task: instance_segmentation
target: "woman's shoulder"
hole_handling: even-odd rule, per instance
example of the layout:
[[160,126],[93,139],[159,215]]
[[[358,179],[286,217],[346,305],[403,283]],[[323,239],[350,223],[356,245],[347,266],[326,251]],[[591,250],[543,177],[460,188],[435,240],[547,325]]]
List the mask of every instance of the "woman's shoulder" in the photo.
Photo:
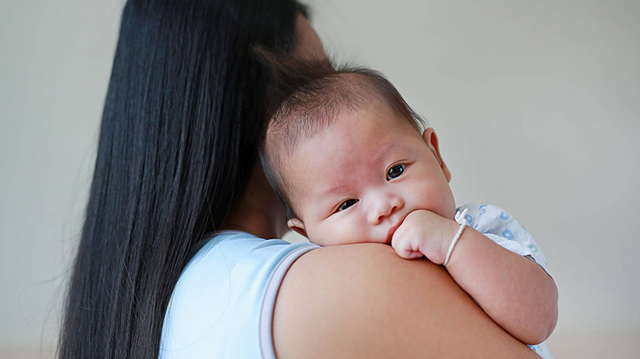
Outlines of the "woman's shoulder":
[[280,282],[289,266],[297,257],[318,246],[308,243],[291,244],[278,239],[266,240],[241,231],[223,231],[203,241],[195,254],[184,269],[174,289],[165,315],[160,358],[227,357],[258,357],[266,350],[273,350],[272,346],[264,346],[264,332],[268,331],[268,342],[271,343],[271,311],[263,308],[273,306]]
[[279,358],[296,357],[309,357],[310,353],[316,353],[318,357],[424,357],[426,352],[431,357],[448,357],[536,358],[534,353],[495,324],[451,278],[443,267],[435,265],[426,259],[406,260],[398,257],[390,246],[375,244],[359,244],[320,248],[301,256],[289,269],[280,287],[275,308],[273,323],[274,345]]

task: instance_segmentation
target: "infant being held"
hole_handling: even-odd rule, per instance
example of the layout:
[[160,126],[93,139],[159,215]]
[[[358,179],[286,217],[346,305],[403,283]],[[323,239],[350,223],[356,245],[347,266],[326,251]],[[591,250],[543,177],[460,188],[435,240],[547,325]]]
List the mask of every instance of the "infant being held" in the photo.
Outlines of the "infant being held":
[[[424,257],[436,264],[442,264],[461,225],[455,220],[456,206],[449,184],[451,173],[442,159],[436,134],[432,128],[421,129],[423,122],[409,107],[392,84],[376,72],[364,69],[333,70],[328,64],[318,63],[286,72],[288,88],[281,90],[277,108],[271,112],[262,157],[269,179],[287,207],[288,225],[314,243],[325,246],[371,242],[391,245],[400,257],[409,259]],[[465,205],[468,214],[464,220],[469,226],[462,231],[446,266],[451,276],[483,309],[496,323],[544,357],[551,358],[545,345],[534,345],[542,342],[553,332],[557,319],[557,288],[547,270],[544,256],[526,230],[505,212],[494,206]]]

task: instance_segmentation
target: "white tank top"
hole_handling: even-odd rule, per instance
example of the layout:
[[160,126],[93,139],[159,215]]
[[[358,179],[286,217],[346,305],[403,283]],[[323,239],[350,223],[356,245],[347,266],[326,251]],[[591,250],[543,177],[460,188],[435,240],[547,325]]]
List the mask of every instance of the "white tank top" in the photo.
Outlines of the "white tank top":
[[271,329],[275,299],[284,275],[293,262],[303,254],[320,246],[309,243],[291,243],[277,239],[266,240],[241,231],[222,231],[216,233],[213,237],[203,241],[202,246],[184,269],[173,292],[165,316],[159,355],[159,359],[238,358],[275,358]]

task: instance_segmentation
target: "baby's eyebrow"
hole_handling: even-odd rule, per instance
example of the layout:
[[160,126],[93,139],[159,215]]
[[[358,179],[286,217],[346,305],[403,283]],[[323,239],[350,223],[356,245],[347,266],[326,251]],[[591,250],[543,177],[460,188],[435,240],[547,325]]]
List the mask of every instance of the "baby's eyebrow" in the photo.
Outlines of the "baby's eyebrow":
[[347,189],[347,185],[343,184],[345,183],[341,183],[337,185],[332,187],[327,190],[322,192],[320,198],[324,201],[325,199],[326,201],[328,196],[334,195],[337,193],[345,191]]
[[[347,186],[340,184],[319,193],[319,197],[311,208],[311,210],[314,214],[314,216],[322,216],[322,218],[328,217],[330,215],[330,211],[336,204],[336,195],[339,193],[344,193],[344,191],[348,190]],[[314,201],[310,198],[311,202]]]
[[393,143],[386,143],[388,144],[382,146],[381,148],[377,150],[375,156],[372,157],[372,162],[370,163],[376,164],[381,162],[384,157],[395,144]]
[[[375,168],[383,161],[385,157],[391,149],[395,147],[395,142],[385,144],[379,148],[371,158],[369,162],[369,166]],[[349,183],[341,182],[340,183],[320,193],[321,201],[325,201],[329,197],[338,193],[347,191],[351,188]]]

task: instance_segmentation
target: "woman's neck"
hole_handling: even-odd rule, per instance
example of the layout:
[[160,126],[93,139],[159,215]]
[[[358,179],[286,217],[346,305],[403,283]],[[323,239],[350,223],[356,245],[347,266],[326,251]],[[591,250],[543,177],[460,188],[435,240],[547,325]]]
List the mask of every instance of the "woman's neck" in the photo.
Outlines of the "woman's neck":
[[227,218],[222,225],[220,229],[241,230],[262,238],[280,238],[287,230],[283,206],[275,193],[269,184],[260,165],[259,163],[254,168],[253,172],[245,191],[240,200],[232,209]]

